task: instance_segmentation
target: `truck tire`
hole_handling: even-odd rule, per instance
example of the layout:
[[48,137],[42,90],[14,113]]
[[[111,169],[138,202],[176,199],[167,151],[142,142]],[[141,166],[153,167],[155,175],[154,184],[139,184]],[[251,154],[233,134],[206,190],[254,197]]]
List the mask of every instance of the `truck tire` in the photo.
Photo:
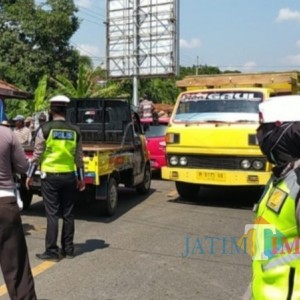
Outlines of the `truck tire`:
[[33,195],[34,194],[30,191],[25,188],[27,187],[22,187],[21,185],[20,192],[21,199],[23,203],[23,210],[28,210],[30,207],[32,201]]
[[117,208],[118,200],[118,190],[117,183],[115,179],[116,178],[111,177],[109,180],[107,188],[107,193],[106,200],[100,202],[101,204],[101,211],[102,211],[104,215],[111,216],[113,216]]
[[190,200],[190,198],[194,198],[198,195],[199,191],[199,185],[190,183],[180,182],[176,181],[178,182],[175,182],[177,192],[183,199]]
[[144,173],[143,182],[138,185],[137,184],[136,190],[139,194],[144,195],[149,193],[151,185],[151,169],[149,165],[146,165],[145,168]]

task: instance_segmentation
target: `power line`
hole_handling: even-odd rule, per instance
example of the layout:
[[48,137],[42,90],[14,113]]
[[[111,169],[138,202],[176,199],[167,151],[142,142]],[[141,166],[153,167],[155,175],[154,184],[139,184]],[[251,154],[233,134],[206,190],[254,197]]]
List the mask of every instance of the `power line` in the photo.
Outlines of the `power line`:
[[71,42],[71,43],[75,48],[79,49],[83,52],[87,54],[87,56],[94,60],[105,60],[105,57],[97,56],[94,55],[94,54],[79,46],[78,44]]
[[101,12],[100,14],[99,12],[99,14],[92,10],[86,9],[88,8],[81,7],[79,10],[79,12],[83,13],[93,18],[95,18],[99,19],[99,16],[102,20],[103,19],[105,18],[105,14]]
[[102,23],[98,23],[94,21],[87,19],[83,18],[82,20],[90,23],[102,26],[104,26],[104,24]]

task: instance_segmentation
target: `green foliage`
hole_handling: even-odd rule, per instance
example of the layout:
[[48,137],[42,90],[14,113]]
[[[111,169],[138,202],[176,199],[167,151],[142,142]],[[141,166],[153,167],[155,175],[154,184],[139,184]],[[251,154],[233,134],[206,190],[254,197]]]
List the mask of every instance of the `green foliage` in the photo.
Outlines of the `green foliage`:
[[89,56],[83,55],[82,54],[79,58],[79,65],[84,65],[88,68],[91,69],[93,68],[93,64],[92,60]]
[[203,65],[201,65],[198,69],[198,73],[199,75],[212,74],[220,74],[222,73],[218,67]]
[[57,93],[66,95],[73,98],[90,97],[94,95],[95,86],[95,82],[93,80],[93,70],[88,68],[84,63],[80,64],[75,83],[64,75],[57,75],[57,77],[52,79],[55,83],[57,87]]
[[186,76],[190,75],[194,75],[196,74],[196,70],[195,66],[189,67],[184,67],[180,66],[179,74],[178,78],[179,76],[179,79],[181,79],[185,77]]
[[102,98],[108,98],[119,97],[128,98],[129,96],[129,94],[123,91],[122,90],[121,86],[117,83],[111,82],[104,88],[102,88],[98,89],[98,96]]
[[37,6],[33,0],[27,0],[3,1],[0,1],[0,78],[28,91],[34,91],[41,77],[45,74],[54,76],[59,73],[74,79],[77,69],[79,57],[78,52],[69,44],[69,40],[79,27],[79,21],[75,15],[76,9],[73,0],[49,0]]
[[179,91],[176,87],[176,83],[174,77],[173,79],[169,78],[159,79],[160,78],[155,78],[153,79],[149,79],[141,80],[141,91],[143,91],[139,94],[142,96],[142,95],[146,94],[148,98],[149,99],[156,103],[167,103],[171,104],[175,102],[176,98],[179,93]]
[[7,117],[10,119],[14,117],[19,114],[26,116],[28,116],[32,115],[33,107],[33,101],[31,100],[29,101],[23,100],[7,99],[5,102],[5,109]]
[[48,105],[46,101],[47,88],[47,84],[48,76],[46,75],[44,75],[39,82],[37,87],[35,91],[34,98],[34,111],[36,112],[44,110],[48,107]]
[[184,76],[195,75],[198,73],[198,75],[213,74],[220,74],[222,73],[220,69],[219,68],[214,66],[202,65],[198,66],[198,72],[195,65],[191,66],[193,67],[180,67],[180,72],[179,79],[186,77]]
[[241,71],[237,70],[224,70],[223,74],[224,72],[224,74],[227,73],[241,73]]
[[55,83],[57,87],[56,93],[63,94],[72,98],[97,97],[112,97],[121,96],[127,93],[122,92],[121,85],[117,83],[113,82],[107,82],[104,87],[98,84],[98,79],[99,69],[92,70],[86,65],[83,62],[79,67],[77,78],[75,83],[68,78],[62,75],[58,75],[57,77],[52,79]]

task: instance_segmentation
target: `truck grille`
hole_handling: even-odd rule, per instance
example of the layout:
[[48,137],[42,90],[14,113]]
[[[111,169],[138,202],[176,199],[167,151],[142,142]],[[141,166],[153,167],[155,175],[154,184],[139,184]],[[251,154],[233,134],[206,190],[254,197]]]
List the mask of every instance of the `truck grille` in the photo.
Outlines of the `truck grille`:
[[[264,171],[266,168],[266,158],[261,156],[255,156],[257,157],[249,156],[215,156],[201,155],[179,154],[181,155],[175,154],[168,154],[167,157],[168,166],[171,167],[190,168],[194,169],[198,168],[207,169],[240,170],[246,170],[241,167],[241,162],[246,159],[251,162],[251,166],[248,170],[255,170],[252,166],[252,162],[257,161],[261,161],[263,164],[263,169],[254,171]],[[179,165],[175,166],[170,164],[170,157],[172,157],[177,155],[178,159],[184,156],[187,160],[187,165],[183,166]]]

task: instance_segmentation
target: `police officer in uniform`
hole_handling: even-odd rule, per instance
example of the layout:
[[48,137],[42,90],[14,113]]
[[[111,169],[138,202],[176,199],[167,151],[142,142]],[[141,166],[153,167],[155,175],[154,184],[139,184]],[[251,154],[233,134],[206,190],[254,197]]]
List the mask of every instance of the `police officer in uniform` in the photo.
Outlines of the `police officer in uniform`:
[[12,130],[6,126],[0,124],[0,134],[1,138],[0,149],[0,262],[1,268],[9,296],[11,300],[35,300],[36,296],[33,277],[31,271],[26,242],[19,209],[16,199],[15,190],[16,186],[13,177],[13,172],[24,173],[28,170],[29,165],[22,147]]
[[[78,194],[78,190],[81,191],[85,190],[83,167],[81,139],[80,130],[65,120],[67,106],[70,101],[69,98],[63,95],[59,95],[50,99],[50,113],[52,120],[43,124],[37,133],[35,141],[34,151],[26,183],[28,189],[30,188],[31,178],[40,164],[42,181],[41,188],[47,220],[47,227],[45,241],[45,253],[36,254],[38,259],[58,261],[61,256],[68,258],[74,258],[74,245],[73,241],[74,235],[74,201]],[[63,223],[61,235],[61,250],[57,244],[59,221],[59,217],[62,217]]]
[[300,195],[300,96],[283,96],[271,98],[260,104],[259,108],[262,119],[262,123],[256,132],[261,150],[267,157],[268,161],[274,165],[272,176],[256,208],[256,228],[255,249],[260,252],[255,254],[252,265],[253,275],[249,296],[245,295],[244,299],[267,300],[287,300],[300,299],[300,205],[299,201]]

